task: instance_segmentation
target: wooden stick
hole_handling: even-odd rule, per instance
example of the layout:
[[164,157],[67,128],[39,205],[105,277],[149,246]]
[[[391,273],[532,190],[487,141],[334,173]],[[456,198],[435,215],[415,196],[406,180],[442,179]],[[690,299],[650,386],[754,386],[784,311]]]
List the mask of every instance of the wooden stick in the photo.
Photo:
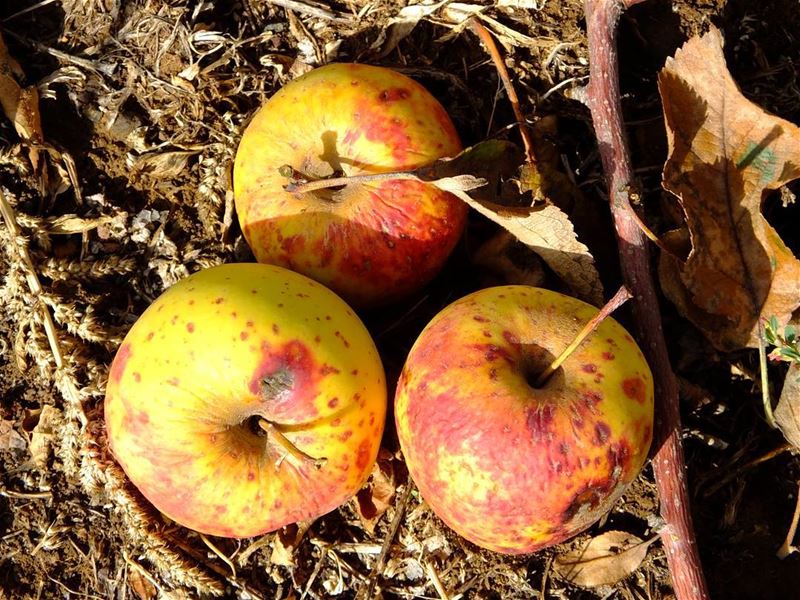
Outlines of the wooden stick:
[[659,306],[651,273],[647,241],[634,217],[629,195],[632,176],[629,154],[622,122],[618,75],[617,35],[619,18],[625,9],[644,0],[584,0],[590,62],[590,77],[585,96],[592,116],[604,170],[608,181],[610,203],[616,230],[623,278],[634,297],[632,302],[639,342],[653,372],[656,389],[656,421],[653,465],[661,506],[661,514],[666,524],[661,535],[677,600],[707,600],[709,596],[698,553],[691,516],[681,435],[677,380],[672,369],[663,333]]

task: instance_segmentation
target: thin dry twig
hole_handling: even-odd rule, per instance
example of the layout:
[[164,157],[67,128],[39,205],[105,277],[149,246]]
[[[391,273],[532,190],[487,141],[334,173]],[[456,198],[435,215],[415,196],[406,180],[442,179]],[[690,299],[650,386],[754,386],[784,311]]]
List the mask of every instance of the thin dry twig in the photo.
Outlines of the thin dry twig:
[[365,593],[361,597],[366,600],[373,598],[374,591],[379,577],[385,565],[389,549],[396,535],[413,489],[413,485],[410,480],[406,485],[406,488],[398,501],[395,514],[381,548],[381,551],[371,572],[368,581]]
[[470,22],[470,26],[485,46],[491,57],[505,88],[517,122],[523,142],[526,160],[529,164],[536,164],[535,153],[530,132],[520,106],[519,100],[500,52],[491,34],[478,20],[473,18]]
[[665,526],[661,537],[666,552],[677,600],[707,600],[709,595],[698,552],[692,521],[682,445],[677,380],[672,369],[664,337],[658,301],[651,272],[647,241],[633,216],[630,194],[632,175],[629,152],[622,123],[618,71],[617,35],[619,18],[625,9],[644,0],[585,0],[585,6],[590,64],[590,80],[586,90],[586,99],[592,116],[603,166],[608,182],[611,209],[616,228],[623,278],[634,294],[633,307],[639,342],[653,372],[656,389],[656,424],[653,465]]
[[351,19],[339,16],[331,11],[320,7],[311,5],[297,0],[267,0],[268,3],[277,6],[303,14],[340,23],[350,23]]
[[800,519],[800,482],[798,482],[798,490],[796,496],[796,504],[791,523],[785,539],[783,543],[776,553],[776,556],[780,559],[784,559],[798,549],[791,543],[794,539]]

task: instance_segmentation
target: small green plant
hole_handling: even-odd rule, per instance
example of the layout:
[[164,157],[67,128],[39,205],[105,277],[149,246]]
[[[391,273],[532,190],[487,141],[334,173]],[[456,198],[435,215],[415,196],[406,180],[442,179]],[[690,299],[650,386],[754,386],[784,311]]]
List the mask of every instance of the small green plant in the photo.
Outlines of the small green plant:
[[775,348],[768,355],[769,359],[775,361],[793,362],[800,363],[800,340],[797,335],[795,327],[791,325],[787,325],[784,329],[781,335],[780,328],[777,318],[773,316],[765,323],[764,336],[766,342]]

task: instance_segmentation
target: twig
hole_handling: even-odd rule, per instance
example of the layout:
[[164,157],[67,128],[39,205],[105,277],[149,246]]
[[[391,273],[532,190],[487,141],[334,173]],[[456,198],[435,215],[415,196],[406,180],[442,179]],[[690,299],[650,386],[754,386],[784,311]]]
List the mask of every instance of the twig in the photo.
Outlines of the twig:
[[235,566],[229,557],[228,557],[214,544],[207,538],[205,534],[200,533],[200,538],[212,551],[215,554],[231,569],[232,577],[235,580],[237,577],[236,569]]
[[625,9],[644,0],[585,0],[585,6],[590,64],[590,79],[586,92],[586,99],[591,112],[603,166],[608,182],[611,209],[616,228],[623,279],[634,295],[633,310],[640,344],[653,371],[656,388],[656,424],[653,465],[661,506],[661,514],[666,524],[661,535],[667,557],[677,600],[707,600],[709,596],[698,553],[692,522],[681,439],[677,381],[671,366],[664,337],[657,297],[651,272],[647,240],[633,218],[629,187],[632,177],[629,153],[623,130],[618,77],[617,28],[620,16]]
[[405,171],[392,172],[358,175],[337,177],[331,178],[297,182],[291,181],[283,187],[288,192],[300,194],[329,188],[358,183],[370,183],[390,180],[407,179],[419,180],[419,176],[412,172]]
[[424,561],[426,572],[429,579],[440,598],[440,600],[450,600],[450,597],[446,589],[445,589],[431,560],[426,558]]
[[784,453],[793,449],[795,447],[790,443],[787,442],[748,462],[723,477],[717,481],[706,490],[703,495],[707,497],[713,494],[733,480],[739,478],[747,471]]
[[36,492],[20,492],[0,487],[0,496],[2,496],[14,499],[52,499],[52,493],[48,491]]
[[350,23],[352,19],[338,16],[334,13],[326,9],[301,2],[297,0],[267,0],[268,3],[277,6],[311,16],[336,22],[343,23]]
[[601,310],[590,319],[579,332],[570,344],[565,348],[539,376],[535,383],[535,387],[543,387],[545,383],[549,378],[559,367],[596,328],[613,312],[631,298],[629,290],[623,285],[612,298],[603,306]]
[[502,57],[492,36],[489,32],[478,20],[473,18],[470,22],[470,27],[477,35],[488,51],[502,81],[512,107],[522,137],[527,163],[536,164],[535,152],[525,118],[520,107],[519,100]]
[[398,530],[413,488],[413,483],[409,480],[403,493],[399,499],[395,510],[395,514],[381,548],[381,551],[371,572],[367,585],[365,594],[362,596],[362,600],[368,600],[372,598],[377,580],[384,568],[389,549],[396,535]]
[[798,488],[795,508],[791,523],[785,539],[783,543],[776,553],[777,557],[782,560],[797,550],[797,547],[793,546],[791,542],[794,540],[800,518],[800,482],[798,482]]

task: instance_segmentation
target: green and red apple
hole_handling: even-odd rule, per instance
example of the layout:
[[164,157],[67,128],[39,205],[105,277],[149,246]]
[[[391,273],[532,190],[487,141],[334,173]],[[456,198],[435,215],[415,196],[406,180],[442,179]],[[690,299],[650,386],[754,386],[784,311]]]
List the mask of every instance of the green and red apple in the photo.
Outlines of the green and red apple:
[[231,537],[253,536],[326,513],[351,498],[366,481],[376,458],[384,427],[387,391],[382,363],[368,331],[346,303],[328,289],[306,277],[275,266],[256,264],[231,264],[200,271],[169,288],[138,319],[125,338],[111,366],[105,401],[105,418],[110,449],[134,485],[158,509],[177,523],[203,533]]
[[444,108],[424,87],[400,73],[381,67],[353,64],[331,64],[314,70],[290,82],[263,105],[247,127],[237,152],[234,168],[234,195],[239,221],[246,240],[259,262],[279,265],[307,275],[331,288],[355,306],[371,306],[396,300],[417,291],[436,275],[456,244],[466,223],[467,208],[458,198],[431,185],[408,179],[394,179],[298,193],[286,191],[285,165],[309,180],[410,170],[461,152],[459,137]]
[[633,339],[616,321],[607,317],[540,388],[535,381],[598,311],[589,304],[548,290],[524,286],[505,286],[483,289],[448,306],[433,319],[414,344],[401,375],[395,399],[396,421],[400,442],[410,473],[424,498],[438,516],[455,531],[479,546],[503,553],[527,553],[558,543],[584,530],[607,512],[642,468],[650,447],[653,428],[653,380],[648,364]]

